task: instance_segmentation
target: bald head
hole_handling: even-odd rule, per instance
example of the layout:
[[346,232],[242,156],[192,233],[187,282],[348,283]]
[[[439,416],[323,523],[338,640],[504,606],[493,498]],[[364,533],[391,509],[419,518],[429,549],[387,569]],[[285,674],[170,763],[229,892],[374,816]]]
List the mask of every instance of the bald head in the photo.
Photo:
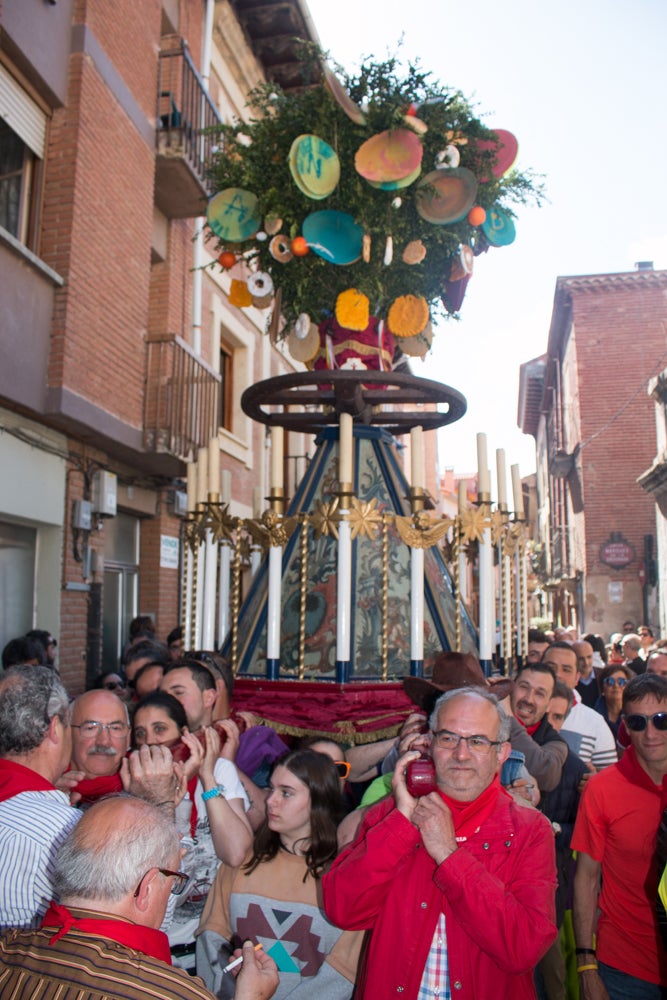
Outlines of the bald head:
[[150,922],[132,914],[137,886],[148,876],[160,898],[157,909],[166,904],[171,884],[166,876],[161,875],[160,869],[177,870],[180,857],[178,834],[172,819],[155,806],[135,797],[122,795],[104,799],[91,807],[64,841],[58,853],[54,871],[54,888],[65,905],[83,905],[90,908],[103,908],[109,912],[127,916],[151,926],[158,926],[162,918],[155,924],[156,915],[151,913]]
[[129,748],[130,738],[129,718],[126,705],[113,692],[105,690],[93,690],[83,694],[76,699],[72,708],[72,769],[84,771],[86,778],[114,775],[119,769],[122,758]]
[[593,664],[594,650],[592,645],[588,642],[584,640],[578,640],[571,645],[577,656],[578,667],[582,678],[587,679],[593,670]]

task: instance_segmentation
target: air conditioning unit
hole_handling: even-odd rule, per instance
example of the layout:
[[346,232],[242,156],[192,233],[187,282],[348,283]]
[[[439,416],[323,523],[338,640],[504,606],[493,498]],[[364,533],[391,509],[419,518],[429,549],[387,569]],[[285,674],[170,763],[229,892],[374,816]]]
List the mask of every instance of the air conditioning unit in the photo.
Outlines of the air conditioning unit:
[[116,516],[117,510],[117,476],[113,473],[103,470],[99,470],[93,474],[92,481],[92,503],[93,511],[98,514],[104,516]]
[[173,514],[180,517],[184,517],[188,514],[187,505],[187,492],[180,490],[175,490],[173,493]]

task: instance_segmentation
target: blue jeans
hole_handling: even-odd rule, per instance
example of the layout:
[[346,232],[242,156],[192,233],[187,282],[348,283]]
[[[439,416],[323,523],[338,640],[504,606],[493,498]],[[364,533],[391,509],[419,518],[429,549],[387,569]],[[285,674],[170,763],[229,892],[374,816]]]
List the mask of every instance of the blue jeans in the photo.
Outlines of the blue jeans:
[[630,975],[598,961],[599,974],[609,994],[610,1000],[665,1000],[667,996],[667,990],[661,986]]

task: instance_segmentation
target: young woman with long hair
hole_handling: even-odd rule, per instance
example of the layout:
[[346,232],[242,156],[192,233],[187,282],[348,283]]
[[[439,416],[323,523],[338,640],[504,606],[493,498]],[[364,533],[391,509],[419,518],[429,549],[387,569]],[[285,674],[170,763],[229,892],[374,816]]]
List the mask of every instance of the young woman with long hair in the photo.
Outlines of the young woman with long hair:
[[266,820],[255,835],[253,849],[244,865],[235,869],[222,864],[204,910],[197,943],[197,968],[210,989],[222,999],[233,996],[233,978],[222,971],[235,947],[248,938],[261,945],[277,964],[281,981],[275,998],[295,1000],[317,996],[318,1000],[348,1000],[353,991],[362,932],[344,932],[330,923],[322,909],[320,881],[337,854],[336,824],[340,813],[340,784],[336,768],[330,757],[312,750],[296,750],[275,762],[271,777]]

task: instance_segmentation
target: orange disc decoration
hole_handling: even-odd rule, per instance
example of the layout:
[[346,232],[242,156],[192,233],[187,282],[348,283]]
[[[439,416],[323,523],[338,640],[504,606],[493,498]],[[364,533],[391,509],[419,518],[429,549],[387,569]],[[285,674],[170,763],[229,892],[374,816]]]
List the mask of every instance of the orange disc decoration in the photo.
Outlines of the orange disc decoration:
[[399,128],[377,134],[364,142],[355,155],[355,166],[358,173],[368,181],[379,183],[388,183],[401,180],[418,171],[421,165],[423,153],[423,147],[419,137],[411,129]]
[[229,297],[229,303],[240,308],[250,307],[253,303],[253,298],[246,282],[238,279],[232,279]]
[[476,205],[471,208],[467,216],[467,221],[473,226],[481,226],[486,219],[486,211],[482,206]]
[[307,255],[309,251],[309,247],[306,239],[302,236],[298,236],[293,239],[291,243],[291,250],[294,256],[299,257],[303,257]]
[[408,294],[397,298],[390,307],[387,319],[390,330],[396,337],[412,337],[423,331],[429,320],[430,316],[428,304],[424,298]]
[[218,261],[224,269],[228,269],[232,268],[236,262],[236,256],[233,252],[229,251],[224,251],[219,255]]

